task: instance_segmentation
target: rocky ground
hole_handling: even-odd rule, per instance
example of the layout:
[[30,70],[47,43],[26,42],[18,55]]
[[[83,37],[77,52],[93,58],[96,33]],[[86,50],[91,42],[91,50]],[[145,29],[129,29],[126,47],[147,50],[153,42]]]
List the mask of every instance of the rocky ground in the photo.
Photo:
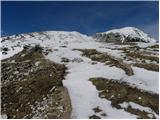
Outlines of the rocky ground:
[[1,90],[2,96],[2,114],[6,114],[8,119],[9,118],[14,118],[18,119],[23,118],[49,118],[47,119],[54,118],[70,118],[71,112],[71,105],[69,96],[66,88],[62,85],[62,81],[64,78],[66,69],[64,65],[52,62],[52,61],[45,59],[42,53],[42,48],[38,46],[37,46],[33,48],[26,48],[21,52],[17,54],[10,58],[2,60],[2,92]]

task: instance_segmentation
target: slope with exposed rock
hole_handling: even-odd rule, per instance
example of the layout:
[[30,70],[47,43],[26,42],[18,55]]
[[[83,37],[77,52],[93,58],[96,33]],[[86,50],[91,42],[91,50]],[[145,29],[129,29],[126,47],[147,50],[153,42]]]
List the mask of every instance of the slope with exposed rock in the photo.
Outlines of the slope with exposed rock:
[[159,70],[159,45],[155,41],[155,40],[139,29],[131,27],[127,27],[125,28],[113,30],[102,33],[98,33],[93,37],[87,36],[77,32],[53,31],[37,32],[3,37],[1,42],[2,44],[1,50],[2,74],[1,78],[2,80],[2,117],[11,118],[90,118],[158,118],[159,94],[158,80]]
[[8,119],[9,118],[50,118],[70,118],[71,110],[71,105],[67,90],[66,89],[62,84],[62,80],[64,79],[65,71],[65,66],[51,61],[44,58],[42,54],[42,48],[38,46],[34,47],[29,49],[26,48],[21,52],[7,59],[2,60],[2,114],[6,114]]

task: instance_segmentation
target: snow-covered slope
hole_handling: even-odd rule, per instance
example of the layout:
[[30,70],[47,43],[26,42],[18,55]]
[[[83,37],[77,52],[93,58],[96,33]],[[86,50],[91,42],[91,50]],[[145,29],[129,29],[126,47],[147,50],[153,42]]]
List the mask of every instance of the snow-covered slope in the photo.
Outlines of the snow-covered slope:
[[[147,64],[151,63],[158,67],[157,58],[158,56],[157,45],[152,38],[151,38],[146,34],[135,28],[127,27],[125,28],[109,31],[104,33],[100,33],[100,37],[105,38],[103,34],[117,33],[120,35],[118,39],[115,40],[123,40],[129,37],[134,38],[140,38],[138,40],[142,41],[141,45],[145,44],[145,48],[141,48],[141,46],[135,45],[126,45],[124,44],[120,45],[112,43],[102,42],[97,41],[98,37],[96,40],[89,36],[87,36],[77,32],[53,31],[39,32],[17,35],[7,37],[3,37],[1,42],[2,46],[2,54],[1,59],[9,58],[14,55],[22,51],[25,47],[30,46],[40,45],[43,49],[44,54],[45,58],[58,63],[63,64],[67,67],[67,73],[65,79],[63,80],[63,84],[68,90],[71,99],[72,109],[72,114],[71,118],[86,118],[98,116],[101,118],[137,118],[138,115],[130,113],[123,109],[118,109],[112,106],[111,101],[114,97],[113,95],[111,99],[100,98],[99,92],[89,79],[96,77],[101,77],[109,79],[115,79],[119,82],[125,82],[129,85],[138,89],[145,91],[149,94],[158,94],[158,76],[159,72],[157,71],[147,70],[153,67],[145,68],[137,67],[132,65],[136,63]],[[123,65],[121,64],[129,64],[133,70],[134,74],[132,76],[128,76],[122,68],[117,66]],[[126,56],[129,54],[128,51],[135,52],[141,52],[145,57],[139,58],[134,57],[136,56]],[[90,49],[89,53],[95,53],[90,51],[94,49],[99,52],[94,54],[89,57],[87,55],[85,56],[81,50],[85,50]],[[115,60],[116,62],[110,60],[110,61],[105,60],[106,54],[108,54],[108,56],[112,56],[112,60]],[[92,109],[97,108],[97,107],[101,109],[101,112],[96,112]],[[139,97],[134,99],[146,99],[142,96],[137,96]],[[137,109],[142,108],[141,103],[139,107]],[[113,65],[121,63],[120,65]],[[143,109],[139,110],[143,112]],[[102,54],[97,54],[100,52]],[[125,102],[130,102],[129,100]],[[157,119],[158,114],[156,114]]]
[[[116,40],[118,40],[122,42],[128,41],[127,42],[133,41],[140,42],[148,42],[146,43],[151,42],[156,42],[156,40],[150,37],[150,36],[139,29],[134,27],[123,27],[125,28],[117,29],[109,30],[109,31],[101,33],[97,33],[97,37],[99,35],[99,37],[96,39],[101,39],[102,36],[103,37],[104,35],[107,36],[108,34],[108,37],[108,38],[106,37],[102,39],[112,39],[111,36],[109,36],[110,35],[112,35],[114,37],[120,38]],[[100,34],[101,36],[100,38]]]
[[[45,32],[37,32],[25,34],[15,35],[7,37],[3,37],[2,40],[2,54],[3,54],[1,59],[4,59],[10,57],[19,52],[23,50],[23,47],[28,46],[34,46],[38,44],[39,45],[45,48],[50,48],[50,49],[58,47],[65,47],[69,44],[67,43],[79,43],[87,41],[89,41],[90,37],[87,36],[79,33],[78,32],[74,32],[56,31],[47,31]],[[8,50],[5,50],[6,49]]]

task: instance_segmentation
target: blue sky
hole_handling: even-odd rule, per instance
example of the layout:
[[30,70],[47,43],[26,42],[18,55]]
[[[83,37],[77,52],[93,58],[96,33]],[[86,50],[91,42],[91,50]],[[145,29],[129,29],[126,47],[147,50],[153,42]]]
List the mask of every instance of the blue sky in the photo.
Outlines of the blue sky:
[[70,1],[72,2],[54,2],[56,1],[48,2],[43,1],[39,2],[23,2],[25,1],[17,2],[11,2],[3,1],[1,4],[1,30],[2,36],[23,33],[39,31],[53,30],[72,31],[76,31],[80,32],[84,34],[92,35],[97,32],[103,32],[115,28],[119,28],[127,26],[131,26],[139,28],[148,33],[155,38],[158,39],[158,10],[158,1],[150,1],[146,2],[144,1],[140,2],[132,1],[115,2],[103,1],[99,2],[94,1],[90,2],[82,1],[76,2]]

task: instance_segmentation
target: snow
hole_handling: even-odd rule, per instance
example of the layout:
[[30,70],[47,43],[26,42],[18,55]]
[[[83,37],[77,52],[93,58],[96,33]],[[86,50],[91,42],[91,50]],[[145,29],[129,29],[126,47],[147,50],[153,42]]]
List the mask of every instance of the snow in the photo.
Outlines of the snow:
[[[158,91],[158,83],[157,85],[158,79],[158,72],[147,71],[147,70],[139,68],[134,67],[133,69],[135,73],[135,75],[130,77],[126,76],[126,75],[123,70],[120,69],[115,67],[110,67],[98,62],[97,64],[92,65],[91,62],[93,62],[89,59],[81,56],[81,52],[77,51],[72,51],[72,49],[70,48],[59,48],[59,50],[54,53],[55,52],[51,53],[46,57],[52,60],[60,63],[61,59],[61,57],[66,57],[72,60],[72,59],[76,58],[80,58],[84,61],[81,63],[74,63],[70,62],[67,64],[68,72],[67,70],[68,73],[63,82],[64,86],[68,88],[72,103],[72,110],[73,108],[72,118],[88,118],[89,116],[94,114],[92,109],[97,106],[104,108],[103,111],[107,112],[107,118],[112,118],[117,117],[111,114],[115,114],[121,118],[129,118],[131,117],[136,118],[136,116],[132,116],[129,114],[126,115],[125,111],[116,110],[118,111],[116,112],[110,105],[108,100],[108,105],[105,99],[105,103],[104,101],[98,97],[98,92],[94,86],[88,80],[89,78],[94,77],[102,77],[110,79],[115,79],[120,80],[122,77],[124,81],[125,81],[135,85],[142,89],[152,91],[157,93]],[[105,107],[107,107],[109,111],[105,111]],[[111,55],[117,54],[116,52]],[[104,50],[102,49],[98,49],[102,51]],[[150,76],[154,76],[155,77],[150,77]],[[84,43],[85,45],[88,43]],[[91,45],[90,48],[92,48]],[[109,51],[108,48],[107,51]],[[96,44],[95,47],[96,49]],[[76,47],[78,46],[73,46]],[[76,103],[81,103],[79,104]]]
[[[95,87],[89,80],[89,78],[96,77],[105,77],[111,79],[118,79],[124,77],[122,76],[126,76],[124,71],[118,68],[114,67],[105,66],[103,63],[91,64],[92,61],[88,58],[81,56],[81,52],[79,51],[74,51],[71,49],[78,48],[82,48],[80,49],[89,48],[94,48],[101,49],[97,46],[101,45],[101,44],[90,42],[84,42],[86,41],[79,43],[81,45],[78,45],[76,41],[75,44],[71,42],[68,46],[67,48],[58,48],[58,51],[49,53],[46,57],[47,58],[56,62],[57,62],[61,63],[61,58],[64,57],[68,58],[71,60],[76,59],[74,58],[79,58],[83,60],[83,62],[70,62],[66,65],[68,69],[67,71],[68,73],[66,76],[64,82],[63,80],[63,85],[68,89],[70,97],[71,97],[72,109],[72,118],[90,118],[88,117],[94,114],[94,112],[95,111],[91,110],[97,106],[100,106],[107,115],[106,117],[100,117],[105,118],[136,118],[136,116],[126,112],[123,110],[118,110],[112,107],[109,101],[99,98],[98,93],[98,92]],[[116,114],[117,116],[114,115]]]
[[[66,57],[71,59],[78,58],[84,59],[82,63],[74,63],[70,62],[67,64],[68,72],[67,70],[68,73],[63,82],[63,85],[68,88],[71,99],[73,112],[72,114],[72,118],[87,118],[95,113],[93,111],[92,109],[97,106],[100,106],[107,114],[106,118],[117,118],[115,117],[122,118],[136,118],[136,116],[129,114],[122,110],[119,110],[112,108],[109,101],[101,99],[98,96],[98,92],[91,82],[88,82],[89,78],[96,77],[103,77],[111,79],[119,79],[125,76],[126,78],[126,76],[123,70],[119,69],[120,68],[106,66],[102,63],[98,63],[93,65],[90,63],[93,62],[89,59],[81,56],[81,52],[77,51],[72,51],[72,49],[68,48],[58,48],[60,49],[56,52],[51,53],[46,57],[54,61],[59,62],[61,61],[61,57]],[[115,113],[118,116],[114,116]],[[107,110],[104,108],[108,108]],[[79,104],[76,103],[81,103]]]
[[[73,32],[55,31],[45,31],[47,32],[39,33],[31,33],[29,34],[35,37],[32,37],[27,34],[22,34],[18,36],[13,35],[12,37],[11,35],[9,40],[6,40],[1,43],[2,45],[2,47],[6,47],[9,48],[8,54],[3,54],[3,56],[1,52],[1,60],[4,59],[8,58],[22,51],[23,50],[23,46],[27,45],[31,45],[33,46],[37,44],[41,45],[43,47],[55,48],[63,45],[67,45],[69,41],[70,42],[77,43],[87,40],[90,38],[85,35],[81,35],[81,34],[77,32]],[[64,40],[65,38],[65,42]],[[80,41],[77,41],[78,40]]]
[[157,44],[158,46],[158,43],[154,43],[154,42],[147,43],[137,42],[137,45],[142,48],[145,48],[150,46],[155,45]]
[[[94,77],[100,77],[115,78],[115,79],[124,75],[125,73],[121,70],[117,68],[113,67],[104,66],[104,65],[100,63],[93,65],[86,63],[81,64],[79,63],[73,63],[75,64],[70,64],[66,67],[70,70],[66,71],[70,73],[66,76],[66,78],[63,82],[64,86],[65,86],[68,88],[70,95],[72,103],[72,110],[73,108],[72,118],[87,118],[95,113],[91,110],[97,106],[100,106],[105,113],[107,113],[106,119],[107,118],[117,118],[115,117],[122,118],[135,118],[135,116],[132,116],[128,113],[122,110],[118,110],[111,107],[110,101],[105,100],[98,97],[98,92],[96,89],[89,80],[89,78]],[[115,113],[118,116],[114,116]],[[113,73],[117,73],[117,75],[116,75]]]
[[155,93],[159,93],[159,72],[149,71],[142,68],[134,67],[132,67],[134,74],[133,76],[129,76],[128,78],[128,76],[123,78],[124,81],[128,82],[137,86],[138,88],[148,91]]
[[15,47],[14,50],[10,50],[9,49],[8,54],[4,54],[3,56],[1,53],[1,59],[5,59],[10,57],[22,51],[23,49],[23,47]]
[[[9,41],[8,39],[1,43],[3,47],[7,47],[10,49],[7,55],[2,55],[2,59],[4,59],[12,56],[23,50],[23,46],[28,45],[34,45],[38,44],[46,49],[50,48],[54,52],[51,52],[47,55],[45,57],[55,62],[62,63],[61,60],[64,57],[68,58],[71,61],[66,64],[68,74],[65,76],[65,80],[63,80],[63,84],[68,90],[71,99],[72,107],[72,118],[87,118],[95,114],[93,108],[99,106],[102,110],[102,112],[107,114],[107,116],[101,116],[101,118],[136,118],[138,117],[127,112],[122,109],[117,109],[112,107],[109,100],[99,98],[97,89],[89,80],[89,78],[96,77],[105,77],[103,78],[122,80],[144,90],[153,92],[158,94],[158,72],[149,71],[141,68],[133,67],[134,75],[132,76],[127,76],[123,70],[119,68],[113,66],[111,67],[102,63],[97,62],[97,64],[92,64],[93,61],[86,57],[82,56],[82,52],[72,49],[95,49],[101,52],[105,52],[120,59],[121,55],[121,51],[117,50],[112,50],[112,48],[117,48],[122,46],[118,45],[114,45],[109,43],[101,43],[94,41],[94,39],[88,36],[79,33],[74,31],[73,32],[55,31],[48,31],[41,33],[37,33],[23,34],[23,39],[19,37],[12,36],[13,40]],[[127,29],[120,30],[120,32],[126,35],[131,34],[132,30],[128,28],[131,31],[127,31]],[[141,32],[140,37],[149,37],[142,34]],[[14,50],[9,48],[14,47]],[[40,64],[37,61],[36,65]],[[133,36],[137,35],[135,32]],[[54,85],[53,88],[54,90]]]
[[[142,111],[147,111],[145,112],[152,113],[157,119],[159,117],[153,110],[148,107],[145,107],[140,105],[133,102],[124,102],[120,104],[119,105],[123,108],[128,108],[130,106],[134,109],[138,109]],[[147,114],[151,117],[152,117],[151,114]]]
[[7,115],[5,114],[1,114],[0,117],[0,119],[7,119]]
[[152,38],[142,31],[134,27],[125,27],[123,28],[110,30],[106,32],[102,33],[104,34],[113,33],[118,33],[122,36],[128,37],[128,36],[132,38],[136,38],[134,37],[140,38],[146,41],[147,42],[151,42],[155,43],[156,41],[156,40]]

